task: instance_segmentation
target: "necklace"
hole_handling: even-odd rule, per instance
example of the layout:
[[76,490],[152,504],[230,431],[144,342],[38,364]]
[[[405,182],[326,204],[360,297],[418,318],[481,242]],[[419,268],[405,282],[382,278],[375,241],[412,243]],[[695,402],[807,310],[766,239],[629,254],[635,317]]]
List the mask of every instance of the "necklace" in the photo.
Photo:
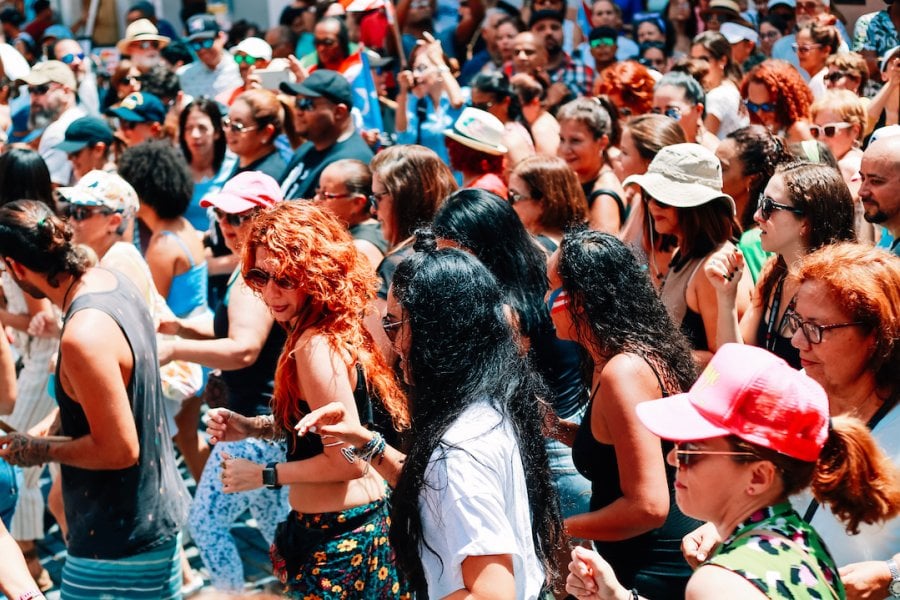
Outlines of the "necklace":
[[70,293],[75,285],[82,280],[79,278],[74,278],[67,289],[64,295],[61,307],[65,312],[66,308],[66,303],[68,299]]

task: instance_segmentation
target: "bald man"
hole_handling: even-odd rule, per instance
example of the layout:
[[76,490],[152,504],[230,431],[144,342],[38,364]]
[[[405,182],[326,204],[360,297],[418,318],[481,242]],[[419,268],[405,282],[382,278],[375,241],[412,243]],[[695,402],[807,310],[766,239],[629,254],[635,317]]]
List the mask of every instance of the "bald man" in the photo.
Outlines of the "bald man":
[[880,139],[871,144],[864,152],[860,169],[862,183],[859,192],[859,197],[863,204],[865,221],[883,226],[891,233],[893,240],[890,249],[900,257],[900,134]]

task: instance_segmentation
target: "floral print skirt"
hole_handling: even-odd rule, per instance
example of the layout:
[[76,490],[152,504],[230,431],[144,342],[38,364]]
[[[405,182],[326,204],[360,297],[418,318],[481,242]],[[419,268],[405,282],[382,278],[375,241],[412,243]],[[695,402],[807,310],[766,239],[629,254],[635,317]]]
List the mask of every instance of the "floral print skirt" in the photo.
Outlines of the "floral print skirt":
[[411,599],[406,585],[395,565],[395,554],[388,541],[390,524],[388,496],[371,503],[339,512],[325,513],[299,513],[292,510],[287,520],[279,525],[270,552],[274,573],[285,586],[284,592],[287,597],[308,600],[329,600],[359,598],[386,598]]

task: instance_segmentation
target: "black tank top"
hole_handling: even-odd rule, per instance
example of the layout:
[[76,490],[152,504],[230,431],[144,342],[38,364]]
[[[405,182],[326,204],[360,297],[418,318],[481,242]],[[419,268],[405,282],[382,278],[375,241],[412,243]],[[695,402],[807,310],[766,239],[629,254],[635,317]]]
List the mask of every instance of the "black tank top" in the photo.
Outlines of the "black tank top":
[[[228,408],[244,416],[250,417],[271,414],[270,405],[274,387],[274,377],[278,359],[283,349],[286,339],[286,333],[280,325],[274,322],[257,358],[252,365],[239,369],[222,371],[222,378],[228,387]],[[227,337],[229,328],[228,302],[231,289],[237,277],[233,276],[222,301],[217,304],[214,314],[214,333],[217,339]]]
[[[132,283],[117,271],[110,271],[117,278],[117,287],[109,292],[87,293],[75,298],[65,316],[65,323],[78,311],[88,309],[98,310],[108,315],[118,324],[132,350],[133,366],[131,377],[126,386],[139,441],[139,457],[136,465],[121,470],[89,470],[61,464],[65,511],[69,528],[68,551],[73,556],[95,559],[116,559],[146,552],[175,536],[186,521],[189,495],[177,470],[163,406],[154,326],[145,301]],[[64,358],[61,348],[56,369],[55,392],[60,409],[62,434],[76,438],[89,434],[90,426],[81,405],[67,396],[61,384],[59,366]],[[97,351],[103,351],[103,341],[97,341]]]
[[[596,549],[613,567],[620,582],[627,588],[633,587],[635,577],[641,574],[665,577],[683,578],[684,584],[692,573],[681,553],[680,546],[682,537],[702,523],[683,515],[675,503],[674,485],[675,469],[666,463],[666,477],[669,489],[670,507],[668,516],[662,527],[629,539],[615,542],[594,541]],[[591,511],[599,510],[623,496],[620,481],[621,477],[628,477],[629,473],[620,473],[614,446],[596,441],[591,431],[591,414],[596,397],[596,391],[592,396],[584,419],[579,426],[572,448],[573,461],[578,471],[592,483]],[[669,393],[652,364],[648,363],[659,381],[664,397],[668,397]],[[664,456],[671,450],[673,443],[663,440],[661,447]],[[683,598],[683,585],[679,585],[681,592]],[[673,591],[673,598],[679,595]]]

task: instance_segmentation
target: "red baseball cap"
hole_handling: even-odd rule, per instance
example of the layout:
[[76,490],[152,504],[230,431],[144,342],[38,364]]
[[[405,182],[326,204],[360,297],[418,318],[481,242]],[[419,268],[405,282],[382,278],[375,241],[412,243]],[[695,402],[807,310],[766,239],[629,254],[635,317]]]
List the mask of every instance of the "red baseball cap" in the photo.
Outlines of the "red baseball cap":
[[226,182],[220,192],[208,195],[200,201],[200,207],[206,207],[213,206],[227,213],[236,214],[244,212],[257,207],[269,208],[284,200],[283,194],[277,181],[267,174],[257,171],[246,171],[236,175]]
[[695,383],[687,393],[641,403],[636,408],[638,417],[649,430],[661,438],[676,441],[699,440],[734,435],[746,441],[807,462],[816,461],[828,436],[829,411],[827,395],[821,386],[806,375],[792,368],[782,359],[758,347],[740,344],[725,344],[718,351]]

